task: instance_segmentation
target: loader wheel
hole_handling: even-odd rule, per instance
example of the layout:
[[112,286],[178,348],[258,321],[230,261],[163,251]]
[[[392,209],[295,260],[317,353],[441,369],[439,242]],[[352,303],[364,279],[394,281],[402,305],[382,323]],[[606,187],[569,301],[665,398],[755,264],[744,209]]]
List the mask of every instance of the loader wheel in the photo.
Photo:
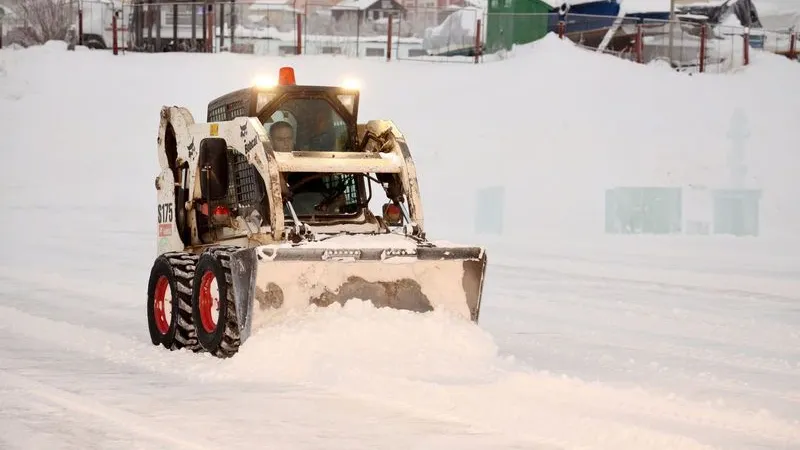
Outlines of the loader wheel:
[[233,247],[214,247],[205,251],[200,257],[197,265],[192,292],[192,316],[199,343],[205,350],[218,357],[223,358],[233,356],[238,350],[240,343],[240,338],[236,312],[230,267],[230,253],[239,248]]
[[154,345],[163,345],[166,349],[174,350],[185,348],[195,351],[203,350],[197,340],[191,316],[191,290],[195,267],[198,257],[189,253],[171,252],[159,256],[155,261],[151,270],[148,288],[147,319],[151,340]]

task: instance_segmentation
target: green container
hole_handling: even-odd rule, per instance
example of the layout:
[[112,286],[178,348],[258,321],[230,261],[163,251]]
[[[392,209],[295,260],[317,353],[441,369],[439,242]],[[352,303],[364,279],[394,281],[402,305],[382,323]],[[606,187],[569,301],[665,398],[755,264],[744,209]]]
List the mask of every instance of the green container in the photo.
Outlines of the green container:
[[606,209],[605,232],[616,234],[665,234],[680,233],[682,229],[682,192],[681,188],[659,187],[617,187],[606,191]]
[[538,0],[489,0],[489,5],[486,29],[486,53],[494,53],[501,50],[510,50],[514,44],[526,44],[540,39],[548,33],[548,14],[551,10],[550,5]]
[[759,207],[761,191],[756,189],[725,189],[714,191],[714,234],[727,234],[737,236],[757,236],[759,232]]

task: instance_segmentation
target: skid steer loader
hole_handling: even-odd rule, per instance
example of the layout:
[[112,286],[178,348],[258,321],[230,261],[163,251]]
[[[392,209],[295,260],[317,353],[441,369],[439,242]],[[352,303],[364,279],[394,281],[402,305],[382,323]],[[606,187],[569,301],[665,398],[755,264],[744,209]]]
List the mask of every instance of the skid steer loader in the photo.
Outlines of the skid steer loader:
[[[158,139],[159,174],[156,178],[158,251],[149,277],[147,315],[152,343],[173,350],[183,348],[229,358],[271,313],[317,305],[323,307],[353,299],[372,302],[376,306],[423,312],[444,309],[478,322],[486,263],[485,249],[475,246],[441,245],[428,239],[424,231],[422,208],[415,166],[404,137],[391,121],[379,120],[357,123],[360,90],[335,86],[297,86],[293,68],[282,67],[277,82],[238,90],[209,102],[206,123],[196,123],[187,108],[162,106]],[[375,193],[385,197],[378,216],[369,206]]]

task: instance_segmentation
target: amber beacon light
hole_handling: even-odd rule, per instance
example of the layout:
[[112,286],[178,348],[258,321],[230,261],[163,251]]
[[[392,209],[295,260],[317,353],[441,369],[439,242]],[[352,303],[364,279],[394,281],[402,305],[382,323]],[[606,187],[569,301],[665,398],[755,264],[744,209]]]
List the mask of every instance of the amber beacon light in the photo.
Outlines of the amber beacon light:
[[293,67],[281,67],[279,70],[279,81],[278,81],[280,85],[295,85],[295,75]]

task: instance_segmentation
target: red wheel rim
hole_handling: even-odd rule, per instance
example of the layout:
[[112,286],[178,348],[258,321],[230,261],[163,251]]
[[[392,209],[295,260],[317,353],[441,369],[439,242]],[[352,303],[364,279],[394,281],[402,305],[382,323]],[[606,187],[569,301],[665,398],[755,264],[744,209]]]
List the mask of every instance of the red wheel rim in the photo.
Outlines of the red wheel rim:
[[154,295],[154,317],[157,329],[161,334],[165,334],[169,331],[170,321],[166,309],[171,307],[171,304],[167,305],[167,301],[165,301],[167,289],[169,288],[169,279],[165,276],[161,276],[157,283]]
[[212,292],[212,288],[215,284],[216,279],[213,271],[208,271],[203,274],[201,281],[199,297],[199,310],[202,325],[206,332],[213,332],[216,328],[219,311],[219,295],[218,288]]

